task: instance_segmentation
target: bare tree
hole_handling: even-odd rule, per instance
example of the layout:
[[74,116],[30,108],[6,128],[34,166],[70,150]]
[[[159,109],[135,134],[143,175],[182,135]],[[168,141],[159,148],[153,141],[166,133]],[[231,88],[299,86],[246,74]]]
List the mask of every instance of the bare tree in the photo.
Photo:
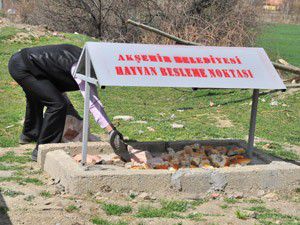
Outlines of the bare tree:
[[125,41],[129,38],[125,38],[128,33],[129,37],[131,31],[126,23],[127,19],[132,17],[143,20],[143,22],[147,22],[151,21],[155,10],[158,6],[155,0],[144,1],[132,0],[41,0],[37,2],[36,13],[36,17],[39,17],[39,22],[47,25],[52,29],[83,33],[103,39],[110,40],[121,40]]
[[171,41],[137,29],[127,24],[126,21],[130,18],[161,29],[190,41],[201,42],[208,45],[216,45],[239,46],[251,45],[255,37],[255,31],[258,25],[259,11],[255,3],[259,0],[150,0],[38,0],[33,14],[31,13],[32,18],[42,24],[46,24],[51,29],[88,34],[105,40],[123,42],[165,43],[171,43]]

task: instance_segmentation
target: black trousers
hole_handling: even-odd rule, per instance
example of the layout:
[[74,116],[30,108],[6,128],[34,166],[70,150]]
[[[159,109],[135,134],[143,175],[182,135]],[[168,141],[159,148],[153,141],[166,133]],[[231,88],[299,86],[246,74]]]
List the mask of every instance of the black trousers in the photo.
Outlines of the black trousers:
[[[14,80],[21,86],[26,96],[26,111],[23,129],[23,134],[34,140],[36,140],[38,145],[40,144],[53,143],[59,143],[62,137],[64,128],[65,120],[67,113],[69,107],[70,114],[75,114],[80,117],[65,94],[65,97],[62,92],[49,80],[45,79],[38,79],[30,73],[24,62],[20,53],[16,53],[9,61],[9,71]],[[78,87],[66,87],[65,92],[69,89],[71,90],[78,89]],[[43,114],[44,107],[46,107],[46,111]]]

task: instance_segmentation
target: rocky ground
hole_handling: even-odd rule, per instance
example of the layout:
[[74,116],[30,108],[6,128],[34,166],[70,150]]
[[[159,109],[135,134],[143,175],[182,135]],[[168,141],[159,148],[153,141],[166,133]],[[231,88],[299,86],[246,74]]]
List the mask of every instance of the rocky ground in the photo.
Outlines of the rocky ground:
[[254,196],[249,196],[245,193],[236,193],[229,195],[221,193],[212,193],[205,195],[192,195],[186,196],[174,193],[163,196],[158,193],[136,193],[132,191],[125,193],[120,193],[112,191],[108,188],[99,193],[82,196],[74,196],[66,193],[58,180],[54,180],[42,171],[36,163],[30,161],[30,154],[33,146],[22,146],[24,147],[0,149],[0,225],[13,224],[48,224],[59,225],[100,224],[205,224],[300,224],[300,190],[298,189],[291,193],[267,193],[262,190]]

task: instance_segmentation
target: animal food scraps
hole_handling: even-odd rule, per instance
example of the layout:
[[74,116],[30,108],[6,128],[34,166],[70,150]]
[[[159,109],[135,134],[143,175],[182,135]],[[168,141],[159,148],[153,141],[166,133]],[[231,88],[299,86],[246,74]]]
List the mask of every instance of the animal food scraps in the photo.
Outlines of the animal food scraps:
[[[87,156],[86,163],[89,165],[94,165],[98,164],[105,165],[115,165],[124,167],[125,163],[125,162],[122,161],[120,157],[115,154],[103,155],[93,155],[87,154]],[[77,163],[80,163],[82,160],[82,154],[76,154],[78,155],[74,155],[73,158]]]
[[[152,169],[177,170],[181,168],[216,168],[231,167],[244,166],[250,163],[251,159],[245,157],[246,152],[244,148],[237,147],[235,146],[231,147],[219,146],[216,147],[212,146],[200,146],[201,145],[197,144],[185,146],[183,150],[176,152],[172,149],[168,148],[169,153],[165,153],[158,157],[143,157],[143,162],[134,159],[144,154],[139,153],[139,155],[132,157],[131,163],[126,164],[125,167],[129,169],[141,170],[146,169]],[[143,155],[148,155],[151,153],[148,152]]]
[[[87,155],[86,162],[87,164],[91,164],[93,165],[98,164],[101,160],[101,156],[95,155]],[[73,159],[78,163],[80,163],[82,160],[82,154],[78,154],[74,156],[73,155]]]

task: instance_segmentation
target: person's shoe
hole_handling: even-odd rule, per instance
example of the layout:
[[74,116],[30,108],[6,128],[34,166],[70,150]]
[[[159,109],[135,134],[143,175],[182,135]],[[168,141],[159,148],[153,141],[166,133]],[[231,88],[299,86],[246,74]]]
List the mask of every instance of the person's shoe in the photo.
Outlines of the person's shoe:
[[37,162],[38,151],[38,147],[35,147],[35,148],[32,153],[31,159],[36,162]]
[[109,134],[110,144],[112,147],[115,153],[116,154],[121,157],[123,161],[128,162],[130,162],[131,158],[129,153],[128,150],[127,145],[123,140],[123,135],[118,131],[114,129]]
[[24,145],[24,144],[28,144],[33,142],[35,141],[31,138],[27,136],[22,133],[19,138],[19,144]]

